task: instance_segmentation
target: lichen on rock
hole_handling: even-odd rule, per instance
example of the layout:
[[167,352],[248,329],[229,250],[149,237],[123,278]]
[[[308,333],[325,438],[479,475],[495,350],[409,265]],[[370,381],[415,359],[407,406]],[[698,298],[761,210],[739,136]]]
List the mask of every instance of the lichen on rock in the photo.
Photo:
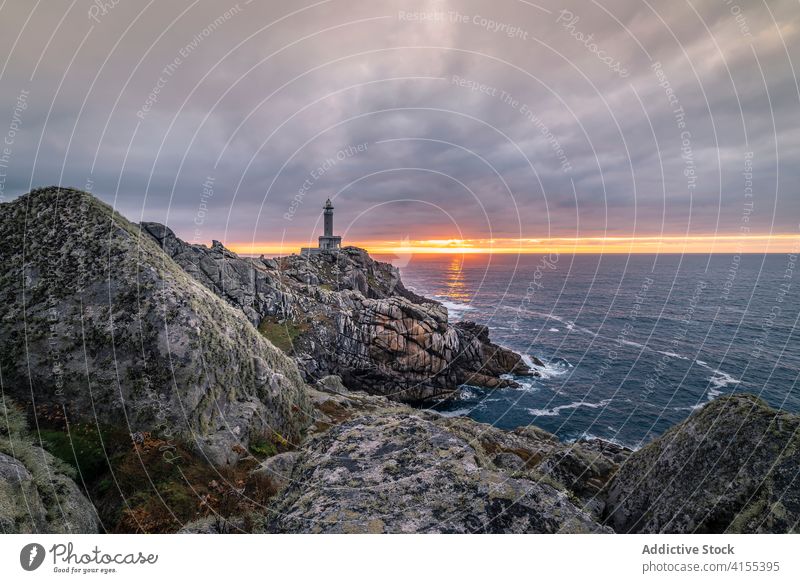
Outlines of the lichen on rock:
[[544,481],[512,476],[482,466],[469,443],[424,415],[409,412],[381,413],[352,419],[328,431],[306,448],[292,473],[292,483],[270,513],[275,517],[264,527],[270,532],[409,533],[515,533],[598,532],[607,531],[571,501],[565,492]]
[[800,416],[772,409],[763,400],[751,395],[737,394],[716,399],[628,458],[609,485],[606,522],[618,532],[677,533],[719,533],[798,532],[800,520]]
[[66,409],[71,418],[128,426],[130,432],[149,431],[192,443],[214,463],[234,463],[238,457],[237,448],[246,447],[251,436],[269,428],[297,441],[308,421],[305,385],[295,364],[260,335],[240,313],[187,274],[147,234],[89,194],[71,189],[51,187],[34,191],[0,207],[0,260],[4,266],[0,286],[4,299],[0,323],[1,338],[0,359],[6,388],[25,405],[55,404]]
[[[264,465],[266,471],[280,470],[282,489],[257,531],[270,532],[609,532],[597,522],[598,510],[587,497],[576,496],[566,485],[589,484],[597,477],[597,466],[614,471],[618,464],[600,452],[585,450],[581,444],[563,444],[554,436],[536,428],[510,433],[465,418],[450,419],[426,410],[414,409],[381,397],[347,389],[334,377],[326,377],[310,392],[316,411],[309,441],[297,452]],[[561,462],[570,455],[576,462],[566,465]],[[514,457],[515,463],[506,463],[504,456]]]

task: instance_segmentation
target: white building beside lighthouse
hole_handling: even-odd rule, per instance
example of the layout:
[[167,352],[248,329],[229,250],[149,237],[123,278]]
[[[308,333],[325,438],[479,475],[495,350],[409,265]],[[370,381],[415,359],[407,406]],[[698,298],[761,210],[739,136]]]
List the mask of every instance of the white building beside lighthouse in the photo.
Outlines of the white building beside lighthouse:
[[330,199],[327,199],[323,208],[324,220],[324,228],[323,235],[319,236],[318,248],[307,247],[301,248],[301,255],[308,255],[317,254],[324,250],[338,250],[341,246],[341,236],[337,236],[333,235],[333,210],[334,208]]

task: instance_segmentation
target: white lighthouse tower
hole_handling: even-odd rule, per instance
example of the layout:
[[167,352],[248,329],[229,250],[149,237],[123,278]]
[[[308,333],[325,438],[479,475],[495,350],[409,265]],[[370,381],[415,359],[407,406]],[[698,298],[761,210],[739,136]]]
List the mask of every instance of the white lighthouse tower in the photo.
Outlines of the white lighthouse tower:
[[334,208],[330,199],[328,198],[323,208],[324,220],[324,226],[323,235],[319,236],[318,248],[312,248],[306,247],[301,249],[301,255],[308,255],[317,254],[325,250],[338,250],[341,246],[341,236],[337,236],[333,235],[333,212]]

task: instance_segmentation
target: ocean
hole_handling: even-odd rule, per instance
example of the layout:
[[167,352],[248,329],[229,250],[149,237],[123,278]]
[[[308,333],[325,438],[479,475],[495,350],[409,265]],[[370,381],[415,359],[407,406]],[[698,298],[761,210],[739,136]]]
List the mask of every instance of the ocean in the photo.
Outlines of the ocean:
[[399,261],[402,278],[409,289],[442,302],[448,308],[451,321],[472,320],[490,327],[492,341],[544,362],[539,378],[516,377],[521,387],[493,390],[465,386],[459,397],[442,402],[432,407],[445,415],[462,415],[506,429],[533,424],[554,433],[564,440],[597,437],[635,448],[641,447],[713,398],[738,391],[756,394],[776,408],[799,412],[800,347],[797,332],[800,282],[794,282],[796,257],[788,254],[752,255],[418,255]]

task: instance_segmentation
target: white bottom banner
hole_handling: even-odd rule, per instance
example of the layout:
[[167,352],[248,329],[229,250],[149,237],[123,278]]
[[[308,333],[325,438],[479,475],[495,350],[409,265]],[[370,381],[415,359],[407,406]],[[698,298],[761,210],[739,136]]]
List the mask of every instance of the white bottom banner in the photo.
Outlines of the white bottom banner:
[[497,581],[539,580],[572,581],[681,581],[685,580],[778,582],[800,580],[799,536],[794,535],[416,535],[5,535],[0,536],[0,567],[4,581],[92,580],[120,582],[189,577],[198,581],[224,581],[228,580],[357,582],[396,581]]

